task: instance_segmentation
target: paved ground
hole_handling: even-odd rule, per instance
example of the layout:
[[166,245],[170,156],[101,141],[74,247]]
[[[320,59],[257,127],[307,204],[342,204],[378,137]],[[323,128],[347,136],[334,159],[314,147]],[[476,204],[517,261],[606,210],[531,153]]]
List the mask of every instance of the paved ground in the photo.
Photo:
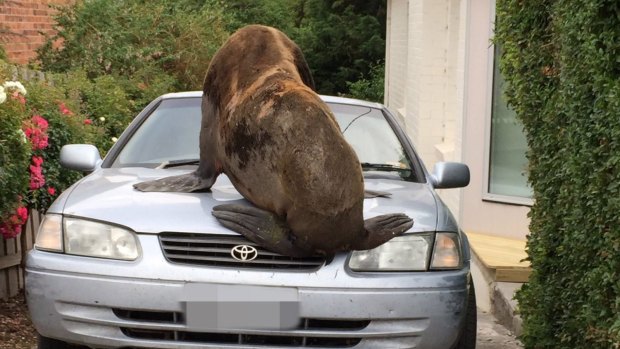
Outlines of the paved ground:
[[476,349],[519,349],[523,348],[520,342],[504,327],[496,323],[495,318],[489,314],[478,310],[478,321],[477,342]]

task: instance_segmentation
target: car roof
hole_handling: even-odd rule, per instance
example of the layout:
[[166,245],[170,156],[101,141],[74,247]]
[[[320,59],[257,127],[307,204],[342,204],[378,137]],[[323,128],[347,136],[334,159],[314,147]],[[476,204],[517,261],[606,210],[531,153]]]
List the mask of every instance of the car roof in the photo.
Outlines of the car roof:
[[[373,102],[350,98],[324,95],[319,95],[324,102],[329,103],[345,104],[352,105],[363,106],[382,109],[385,108],[382,104]],[[202,91],[189,91],[185,92],[168,93],[162,96],[162,99],[187,98],[190,97],[201,97],[203,93]]]

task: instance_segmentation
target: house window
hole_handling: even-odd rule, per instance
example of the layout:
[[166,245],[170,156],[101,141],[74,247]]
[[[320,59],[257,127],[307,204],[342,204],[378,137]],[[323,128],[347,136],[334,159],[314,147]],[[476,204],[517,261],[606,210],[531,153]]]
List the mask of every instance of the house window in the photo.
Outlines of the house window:
[[505,82],[499,71],[500,48],[496,44],[494,57],[491,126],[488,193],[494,196],[501,196],[510,201],[508,197],[525,198],[532,198],[532,191],[527,182],[527,163],[526,155],[527,145],[522,124],[517,120],[515,112],[508,108],[504,95]]

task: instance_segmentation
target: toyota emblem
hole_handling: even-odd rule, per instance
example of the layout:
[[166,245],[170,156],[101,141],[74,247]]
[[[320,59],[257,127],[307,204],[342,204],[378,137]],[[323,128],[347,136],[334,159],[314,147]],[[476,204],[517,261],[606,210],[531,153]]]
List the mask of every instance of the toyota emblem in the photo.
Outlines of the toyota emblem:
[[231,255],[235,260],[242,261],[251,261],[258,257],[258,253],[257,249],[251,246],[247,245],[236,245],[238,246],[234,246],[231,250]]

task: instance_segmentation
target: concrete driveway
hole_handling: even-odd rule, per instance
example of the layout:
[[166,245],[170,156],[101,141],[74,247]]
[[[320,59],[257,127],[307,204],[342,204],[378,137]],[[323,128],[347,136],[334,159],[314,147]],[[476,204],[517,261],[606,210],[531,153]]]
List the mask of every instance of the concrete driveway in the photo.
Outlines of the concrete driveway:
[[521,343],[504,327],[498,324],[493,316],[478,309],[478,319],[477,342],[476,349],[522,349],[523,347]]

